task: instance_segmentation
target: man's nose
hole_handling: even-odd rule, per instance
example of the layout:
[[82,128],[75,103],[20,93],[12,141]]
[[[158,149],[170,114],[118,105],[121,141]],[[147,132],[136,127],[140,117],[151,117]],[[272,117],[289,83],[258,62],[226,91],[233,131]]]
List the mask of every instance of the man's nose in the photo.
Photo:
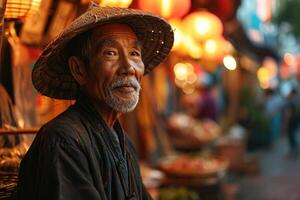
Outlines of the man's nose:
[[126,56],[124,55],[122,60],[121,61],[121,73],[125,75],[133,75],[135,74],[135,70],[133,65],[130,61],[130,59]]

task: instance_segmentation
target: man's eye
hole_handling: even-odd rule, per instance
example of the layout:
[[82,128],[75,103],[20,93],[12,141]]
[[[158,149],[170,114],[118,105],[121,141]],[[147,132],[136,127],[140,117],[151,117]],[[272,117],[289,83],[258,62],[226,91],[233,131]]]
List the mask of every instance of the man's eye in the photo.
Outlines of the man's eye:
[[117,52],[112,50],[106,50],[108,51],[104,51],[104,55],[111,56],[117,56]]
[[129,54],[132,56],[135,56],[140,57],[141,55],[139,51],[133,51]]

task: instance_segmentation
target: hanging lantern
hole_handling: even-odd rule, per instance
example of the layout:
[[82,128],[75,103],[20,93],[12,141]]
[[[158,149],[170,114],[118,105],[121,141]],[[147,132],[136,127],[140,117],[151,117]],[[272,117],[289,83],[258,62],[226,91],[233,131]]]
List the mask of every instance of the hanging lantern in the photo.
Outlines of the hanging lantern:
[[184,34],[184,41],[182,50],[184,50],[190,57],[195,59],[199,59],[201,58],[203,54],[203,50],[201,45],[192,37],[190,35],[186,34],[185,36]]
[[204,55],[205,59],[218,61],[219,60],[223,59],[227,44],[228,44],[226,40],[224,38],[220,37],[217,38],[209,39],[205,41],[204,46]]
[[6,8],[4,18],[10,19],[14,19],[25,18],[28,16],[33,14],[38,11],[40,6],[41,0],[7,0]]
[[204,41],[208,39],[221,36],[223,31],[223,27],[222,23],[218,17],[211,13],[206,11],[196,11],[198,12],[194,12],[187,16],[184,20],[184,24],[185,26],[189,32],[196,40],[200,41]]
[[185,32],[182,26],[181,20],[179,19],[173,19],[169,21],[171,25],[174,30],[174,44],[172,50],[173,51],[175,51],[183,55],[187,55],[194,59],[199,59],[202,57],[203,51],[201,46],[195,39]]
[[101,6],[119,7],[122,8],[128,8],[132,2],[132,0],[101,0],[99,4]]
[[144,10],[149,11],[168,19],[173,18],[178,18],[182,17],[186,14],[187,14],[190,9],[191,5],[191,0],[139,0],[138,5],[138,7],[142,10]]

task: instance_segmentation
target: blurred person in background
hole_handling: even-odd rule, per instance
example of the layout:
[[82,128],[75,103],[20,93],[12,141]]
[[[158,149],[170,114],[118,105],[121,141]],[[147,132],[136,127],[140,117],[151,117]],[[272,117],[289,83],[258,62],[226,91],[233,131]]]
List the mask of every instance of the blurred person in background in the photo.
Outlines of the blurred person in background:
[[265,90],[265,106],[264,110],[266,115],[270,121],[269,128],[269,142],[272,143],[272,141],[277,139],[280,136],[282,128],[283,112],[284,104],[284,100],[283,98],[278,91],[277,92],[275,88],[269,88]]
[[285,127],[284,128],[286,133],[287,133],[290,150],[291,155],[297,154],[299,150],[299,147],[297,139],[297,132],[299,128],[300,122],[300,104],[298,101],[298,97],[299,95],[296,89],[296,88],[293,87],[290,92],[287,96],[286,100],[287,100],[284,112]]
[[196,111],[197,109],[196,115],[195,117],[199,119],[208,119],[212,120],[216,122],[218,119],[218,109],[216,97],[214,94],[214,85],[212,84],[206,84],[208,85],[199,86],[198,91],[199,97],[196,102]]

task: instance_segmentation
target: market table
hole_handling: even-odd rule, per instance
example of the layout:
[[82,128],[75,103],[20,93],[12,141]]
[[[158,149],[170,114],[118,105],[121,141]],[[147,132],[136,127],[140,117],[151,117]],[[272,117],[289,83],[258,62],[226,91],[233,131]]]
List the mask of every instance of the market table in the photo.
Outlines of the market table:
[[166,176],[162,181],[161,187],[163,188],[168,187],[181,187],[183,186],[193,190],[197,192],[201,199],[202,200],[222,200],[224,199],[222,191],[222,185],[224,178],[226,174],[225,172],[221,172],[223,173],[219,173],[212,176],[200,177],[176,177]]

